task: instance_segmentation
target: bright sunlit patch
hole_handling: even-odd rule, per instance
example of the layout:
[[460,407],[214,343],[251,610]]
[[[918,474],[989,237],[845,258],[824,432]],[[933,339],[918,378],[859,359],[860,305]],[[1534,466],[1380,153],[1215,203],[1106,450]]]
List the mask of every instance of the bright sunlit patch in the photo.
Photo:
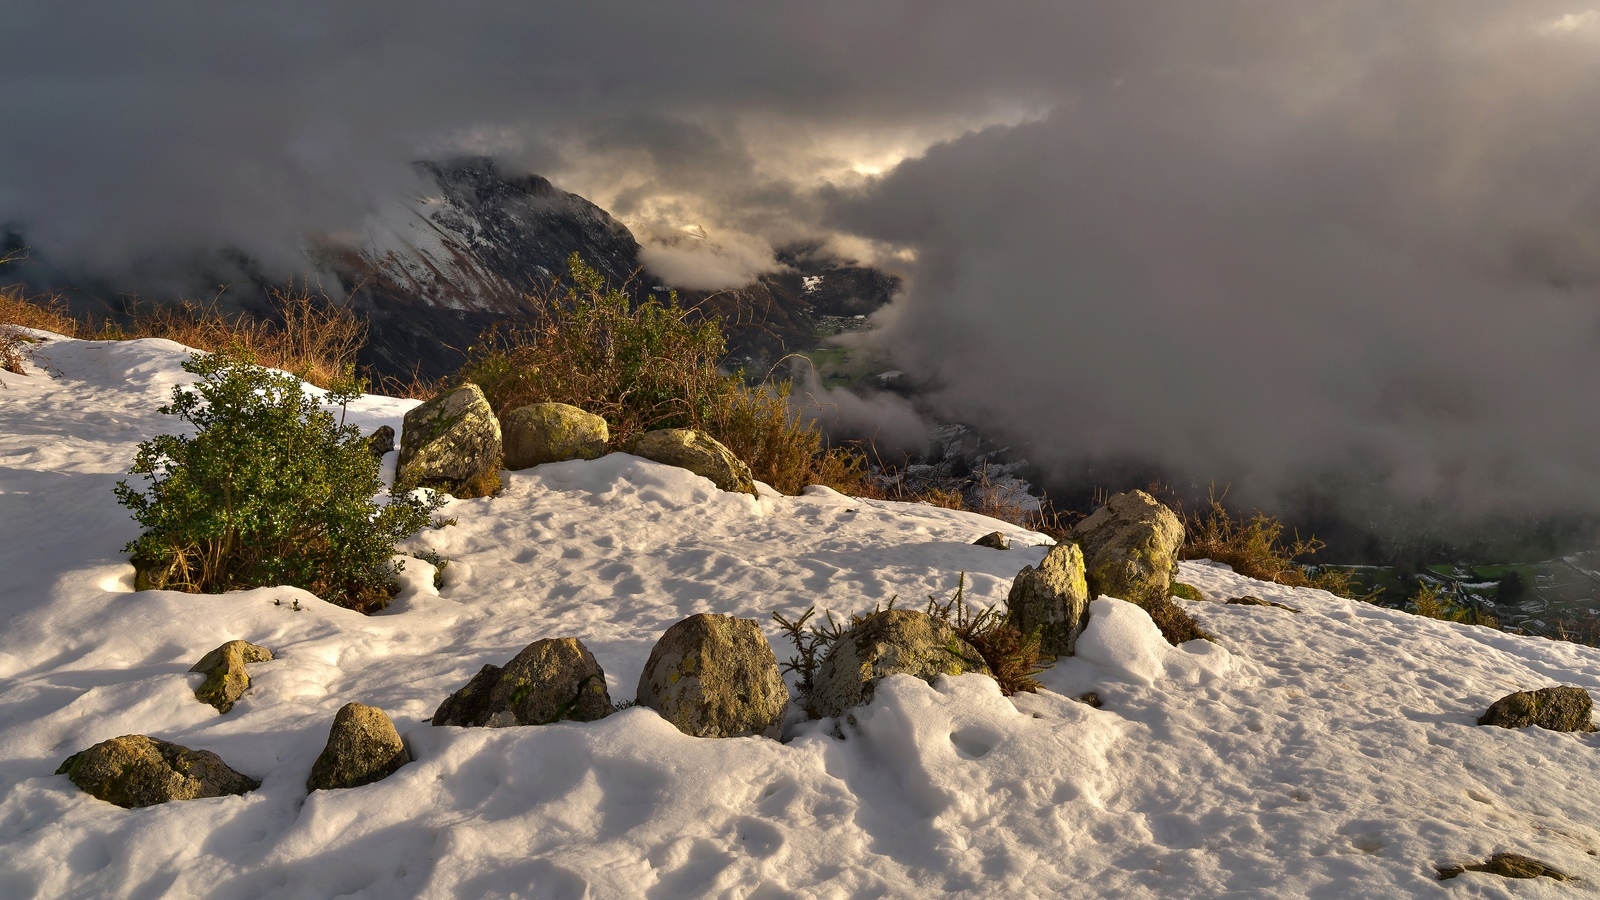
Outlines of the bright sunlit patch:
[[1570,13],[1547,22],[1538,27],[1537,31],[1540,35],[1555,37],[1578,36],[1593,38],[1600,38],[1600,12],[1592,9],[1579,13]]

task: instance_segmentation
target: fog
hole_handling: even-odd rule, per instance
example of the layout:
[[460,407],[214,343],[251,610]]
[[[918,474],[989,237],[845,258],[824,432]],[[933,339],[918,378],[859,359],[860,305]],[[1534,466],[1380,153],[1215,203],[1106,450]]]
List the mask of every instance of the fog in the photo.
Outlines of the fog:
[[[0,217],[56,266],[151,282],[164,261],[222,246],[242,249],[275,274],[302,270],[307,237],[358,229],[363,216],[418,191],[412,160],[487,152],[601,203],[637,232],[650,264],[686,286],[716,289],[749,278],[787,241],[816,238],[906,276],[907,286],[876,332],[940,418],[974,423],[1021,445],[1050,478],[1069,480],[1094,460],[1140,460],[1189,482],[1227,481],[1264,504],[1319,479],[1355,477],[1370,493],[1470,517],[1600,511],[1600,12],[1579,2],[1313,2],[912,4],[820,2],[785,8],[729,3],[459,3],[208,5],[155,1],[141,5],[17,3],[0,32]],[[897,404],[893,431],[916,433]]]

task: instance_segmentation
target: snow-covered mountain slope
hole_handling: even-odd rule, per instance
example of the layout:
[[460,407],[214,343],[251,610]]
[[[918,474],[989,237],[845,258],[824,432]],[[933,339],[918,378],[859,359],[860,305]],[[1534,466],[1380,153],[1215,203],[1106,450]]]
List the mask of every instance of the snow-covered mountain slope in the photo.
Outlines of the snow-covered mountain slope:
[[[1600,692],[1600,651],[1419,618],[1310,591],[1257,583],[1211,565],[1184,563],[1182,577],[1215,599],[1249,593],[1299,609],[1185,603],[1219,641],[1167,648],[1138,609],[1098,600],[1082,654],[1044,675],[1048,691],[1005,699],[984,676],[888,681],[852,723],[794,723],[789,740],[688,738],[642,707],[592,723],[497,729],[432,728],[425,719],[484,663],[503,663],[531,640],[578,636],[604,665],[613,699],[628,700],[655,638],[688,614],[713,611],[760,619],[781,658],[787,650],[767,616],[816,604],[843,613],[950,592],[963,571],[973,600],[1000,603],[1016,570],[1040,560],[1047,539],[966,512],[852,499],[818,488],[802,497],[729,495],[688,473],[621,454],[508,474],[503,496],[449,505],[458,524],[413,539],[454,559],[436,592],[428,565],[412,561],[399,602],[367,618],[285,587],[210,596],[131,591],[131,568],[119,550],[136,528],[110,494],[140,440],[174,425],[154,411],[180,379],[185,349],[165,341],[99,343],[56,339],[39,346],[32,374],[0,373],[0,897],[839,897],[1216,896],[1591,896],[1600,877],[1600,736],[1474,726],[1490,702],[1510,691],[1567,682]],[[53,771],[68,754],[123,733],[143,733],[214,753],[264,784],[248,795],[124,810],[88,796]],[[417,759],[381,783],[308,796],[303,785],[336,710],[351,700],[380,706],[392,716]],[[190,664],[232,637],[268,645],[278,658],[252,667],[252,689],[224,716],[195,700]],[[1434,865],[1480,860],[1496,851],[1523,851],[1582,880],[1513,882],[1477,872],[1439,883]],[[410,402],[369,396],[353,412],[361,426],[398,425]],[[968,542],[999,528],[1022,549],[991,551]],[[1069,699],[1094,690],[1103,709]]]

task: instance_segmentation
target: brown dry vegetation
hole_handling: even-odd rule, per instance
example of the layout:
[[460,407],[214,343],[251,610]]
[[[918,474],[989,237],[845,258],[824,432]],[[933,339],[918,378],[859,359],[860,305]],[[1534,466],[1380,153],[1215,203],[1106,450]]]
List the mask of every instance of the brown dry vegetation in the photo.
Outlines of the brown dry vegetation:
[[1296,559],[1314,554],[1325,545],[1314,537],[1302,540],[1297,533],[1286,544],[1281,521],[1258,510],[1248,518],[1234,517],[1223,505],[1220,498],[1212,495],[1205,511],[1182,515],[1186,533],[1186,542],[1180,553],[1181,559],[1209,559],[1230,565],[1237,573],[1256,579],[1297,587],[1319,588],[1343,596],[1353,596],[1350,577],[1342,572],[1325,570],[1312,574]]
[[530,403],[560,401],[606,418],[614,446],[625,446],[631,438],[655,428],[698,428],[721,442],[749,465],[755,477],[786,494],[798,494],[807,484],[823,484],[855,495],[867,490],[865,458],[849,449],[826,446],[814,422],[792,407],[788,380],[752,387],[737,373],[724,373],[717,368],[725,347],[718,320],[680,306],[674,296],[633,301],[624,290],[608,286],[602,277],[575,255],[570,260],[570,285],[561,291],[554,287],[526,298],[535,313],[531,323],[487,333],[471,350],[458,379],[479,385],[498,416]]
[[[320,387],[327,387],[354,366],[355,354],[365,342],[366,323],[347,308],[313,292],[305,284],[270,289],[268,299],[278,320],[259,320],[242,313],[227,314],[216,305],[185,300],[153,305],[130,300],[119,317],[73,316],[59,297],[27,296],[20,284],[0,288],[0,364],[13,371],[20,371],[19,328],[33,328],[88,340],[124,340],[140,338],[165,338],[209,353],[234,347],[250,353],[260,364],[290,372]],[[6,356],[7,341],[14,359]]]

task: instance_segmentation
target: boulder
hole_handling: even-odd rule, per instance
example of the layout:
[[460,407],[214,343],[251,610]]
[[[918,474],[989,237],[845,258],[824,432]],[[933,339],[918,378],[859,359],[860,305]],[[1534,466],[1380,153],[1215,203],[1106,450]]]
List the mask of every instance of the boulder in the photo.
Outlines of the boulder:
[[1184,542],[1184,526],[1173,512],[1147,493],[1137,490],[1115,495],[1095,513],[1076,524],[1069,537],[1083,548],[1088,586],[1094,596],[1107,595],[1148,607],[1166,600],[1169,595],[1171,581],[1177,570],[1178,554]]
[[648,432],[638,438],[629,449],[635,455],[668,465],[680,467],[707,478],[722,490],[757,495],[750,469],[721,443],[703,433],[690,429],[663,429]]
[[931,683],[939,676],[969,673],[991,674],[977,649],[958,637],[953,628],[925,613],[891,608],[872,614],[851,625],[831,646],[818,669],[807,711],[814,717],[837,716],[848,709],[871,701],[878,680],[892,674],[908,674]]
[[790,696],[773,652],[757,621],[710,614],[696,614],[670,627],[656,643],[640,677],[636,702],[655,710],[685,734],[697,737],[729,737],[757,735],[778,739]]
[[206,674],[206,679],[195,691],[196,699],[215,707],[221,713],[227,713],[251,683],[245,668],[247,664],[267,661],[274,658],[272,652],[266,648],[243,640],[232,640],[209,652],[188,671]]
[[973,541],[973,545],[999,550],[1010,550],[1009,540],[1002,532],[996,531],[985,535]]
[[542,639],[529,645],[503,667],[485,666],[465,687],[445,700],[433,716],[432,725],[499,727],[548,724],[563,720],[595,721],[613,712],[603,670],[589,651],[577,638]]
[[356,703],[348,703],[336,713],[326,745],[316,761],[307,781],[307,791],[358,787],[381,780],[413,760],[390,719],[381,709]]
[[1264,600],[1249,594],[1225,600],[1225,604],[1268,607],[1280,609],[1299,614],[1299,610],[1280,603]]
[[396,482],[442,490],[461,498],[487,496],[499,487],[498,469],[501,451],[501,433],[499,423],[479,387],[469,383],[438,396],[412,409],[404,416]]
[[538,403],[512,410],[500,419],[504,468],[515,471],[547,463],[575,459],[594,459],[604,454],[609,440],[609,428],[603,418],[571,405],[559,403]]
[[1549,730],[1565,732],[1591,732],[1595,730],[1592,721],[1592,699],[1583,688],[1571,686],[1558,686],[1529,691],[1514,692],[1494,702],[1476,722],[1480,725],[1490,725],[1508,728],[1519,728],[1536,725]]
[[65,760],[55,774],[66,774],[75,785],[91,795],[124,808],[144,807],[176,800],[187,800],[243,794],[259,787],[261,783],[231,769],[214,752],[193,750],[143,735],[127,735],[102,742]]
[[1439,880],[1448,880],[1459,876],[1468,871],[1490,873],[1506,878],[1525,879],[1547,877],[1557,881],[1568,881],[1571,877],[1542,861],[1517,853],[1504,852],[1495,854],[1482,863],[1436,867]]
[[375,457],[381,457],[395,449],[395,432],[391,426],[383,425],[376,429],[365,439],[369,452]]
[[1025,566],[1015,578],[1007,600],[1007,622],[1027,636],[1037,628],[1041,629],[1040,651],[1047,655],[1064,656],[1073,654],[1077,638],[1087,623],[1090,595],[1086,581],[1084,555],[1078,545],[1068,541],[1059,543],[1048,552],[1038,567]]

